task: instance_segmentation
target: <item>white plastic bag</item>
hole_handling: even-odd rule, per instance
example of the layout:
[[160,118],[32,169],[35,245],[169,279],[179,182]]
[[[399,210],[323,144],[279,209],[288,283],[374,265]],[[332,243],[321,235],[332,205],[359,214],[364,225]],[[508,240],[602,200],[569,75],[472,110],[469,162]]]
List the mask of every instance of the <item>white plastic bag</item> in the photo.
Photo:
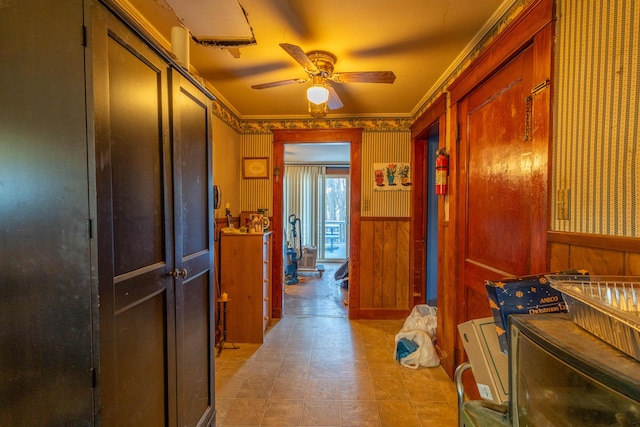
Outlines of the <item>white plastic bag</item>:
[[399,360],[402,365],[413,369],[417,369],[421,366],[426,367],[434,367],[440,365],[440,360],[435,349],[433,342],[435,338],[437,323],[436,308],[425,305],[416,305],[407,318],[401,330],[395,337],[395,345],[394,352],[397,348],[399,339],[405,338],[415,342],[418,346],[417,350],[405,357]]

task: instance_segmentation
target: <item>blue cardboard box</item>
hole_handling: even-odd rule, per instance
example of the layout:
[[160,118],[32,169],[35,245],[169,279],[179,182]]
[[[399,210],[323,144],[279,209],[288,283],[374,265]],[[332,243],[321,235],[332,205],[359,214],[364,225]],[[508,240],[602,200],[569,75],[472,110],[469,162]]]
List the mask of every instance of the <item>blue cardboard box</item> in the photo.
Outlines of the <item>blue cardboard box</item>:
[[[559,313],[568,312],[561,292],[551,287],[545,275],[554,273],[545,273],[543,274],[513,278],[507,278],[496,281],[487,280],[485,284],[495,324],[501,351],[506,354],[508,353],[507,317],[511,314],[526,314]],[[585,270],[573,270],[562,272],[556,274],[576,276],[583,276],[589,273]]]

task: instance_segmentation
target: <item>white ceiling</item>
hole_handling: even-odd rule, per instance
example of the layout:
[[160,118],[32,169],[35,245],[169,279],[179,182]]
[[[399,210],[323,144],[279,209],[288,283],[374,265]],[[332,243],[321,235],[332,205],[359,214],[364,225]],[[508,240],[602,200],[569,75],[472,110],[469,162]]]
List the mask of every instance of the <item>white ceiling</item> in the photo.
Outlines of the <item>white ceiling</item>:
[[[255,44],[230,51],[225,48],[199,45],[191,41],[190,57],[192,70],[206,80],[213,93],[242,119],[309,117],[305,95],[309,82],[260,90],[252,89],[253,85],[289,79],[308,77],[302,67],[280,47],[281,42],[300,46],[304,51],[325,50],[337,56],[335,72],[370,71],[393,71],[397,77],[393,84],[352,83],[333,84],[345,106],[340,109],[330,111],[327,117],[408,117],[413,115],[441,83],[442,79],[488,28],[513,4],[514,0],[269,0],[238,0],[245,12],[255,39]],[[166,42],[171,40],[171,27],[181,23],[164,0],[126,0],[145,17]]]
[[299,144],[286,144],[285,147],[284,159],[286,164],[304,163],[327,164],[337,165],[350,163],[350,145],[346,143],[301,143]]

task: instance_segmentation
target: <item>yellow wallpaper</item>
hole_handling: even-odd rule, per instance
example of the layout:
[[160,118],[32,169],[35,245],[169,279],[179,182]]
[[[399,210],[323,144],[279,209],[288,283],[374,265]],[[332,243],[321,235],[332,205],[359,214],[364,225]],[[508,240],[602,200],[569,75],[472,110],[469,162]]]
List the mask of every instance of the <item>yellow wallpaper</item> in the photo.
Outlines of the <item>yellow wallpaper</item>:
[[[554,88],[554,134],[551,197],[551,230],[635,237],[640,236],[640,215],[638,201],[640,152],[638,146],[640,99],[640,9],[634,0],[623,0],[612,2],[586,2],[579,0],[556,0],[557,9]],[[395,195],[375,194],[367,186],[369,163],[391,161],[409,161],[410,138],[407,130],[416,117],[404,118],[348,119],[239,120],[222,105],[217,105],[216,114],[239,134],[242,156],[252,154],[271,157],[271,128],[304,129],[360,127],[364,129],[362,161],[362,216],[409,216],[408,193]],[[449,83],[530,1],[515,1],[511,9],[449,76],[415,115],[421,114]],[[259,182],[243,180],[241,184],[243,209],[270,206],[270,180]],[[568,215],[568,219],[560,218],[562,212]]]
[[[372,164],[378,162],[410,162],[410,130],[386,132],[363,131],[362,152],[362,187],[361,191],[362,201],[361,216],[394,217],[409,217],[409,210],[410,192],[374,192],[371,177],[373,173]],[[240,204],[243,210],[256,210],[261,207],[269,209],[268,215],[272,215],[272,176],[267,179],[240,179]],[[240,135],[240,158],[247,157],[268,157],[270,168],[272,164],[272,148],[273,134],[269,133],[249,133]]]
[[586,2],[579,0],[557,0],[557,6],[554,129],[554,154],[552,196],[552,230],[634,237],[640,237],[639,191],[640,187],[640,152],[638,146],[640,99],[640,6],[636,0],[622,0],[610,2]]

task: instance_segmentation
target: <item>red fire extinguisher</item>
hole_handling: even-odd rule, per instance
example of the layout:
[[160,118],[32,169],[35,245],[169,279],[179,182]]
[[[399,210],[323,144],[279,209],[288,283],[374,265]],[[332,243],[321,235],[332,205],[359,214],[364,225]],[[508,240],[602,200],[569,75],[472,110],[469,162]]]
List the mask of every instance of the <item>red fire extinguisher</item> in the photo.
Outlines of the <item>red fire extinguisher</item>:
[[449,156],[448,156],[444,147],[436,151],[436,158],[435,185],[436,195],[443,195],[447,193],[448,187]]

